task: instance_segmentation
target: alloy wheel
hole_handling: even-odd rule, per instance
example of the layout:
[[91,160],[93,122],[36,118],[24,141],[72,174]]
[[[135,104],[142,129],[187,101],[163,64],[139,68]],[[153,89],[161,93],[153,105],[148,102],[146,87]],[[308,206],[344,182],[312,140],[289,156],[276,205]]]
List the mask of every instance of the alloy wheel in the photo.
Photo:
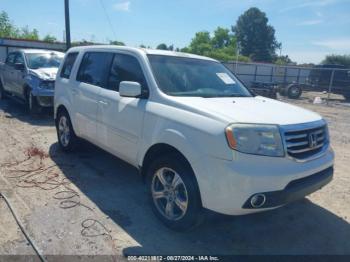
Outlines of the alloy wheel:
[[59,121],[58,128],[58,133],[61,144],[65,147],[66,147],[69,145],[70,139],[70,130],[67,117],[65,116],[61,116]]
[[188,193],[185,185],[183,181],[178,173],[172,169],[164,167],[156,171],[153,177],[151,185],[152,195],[153,200],[155,205],[157,209],[166,219],[174,221],[178,220],[184,217],[187,211],[188,205]]

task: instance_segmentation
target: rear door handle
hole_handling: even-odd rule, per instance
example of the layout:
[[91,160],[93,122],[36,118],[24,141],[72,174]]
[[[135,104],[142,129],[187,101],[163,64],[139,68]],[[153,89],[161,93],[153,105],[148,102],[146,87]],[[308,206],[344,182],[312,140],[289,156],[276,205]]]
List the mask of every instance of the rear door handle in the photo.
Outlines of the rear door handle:
[[72,92],[75,96],[78,92],[77,90],[73,88],[72,91]]

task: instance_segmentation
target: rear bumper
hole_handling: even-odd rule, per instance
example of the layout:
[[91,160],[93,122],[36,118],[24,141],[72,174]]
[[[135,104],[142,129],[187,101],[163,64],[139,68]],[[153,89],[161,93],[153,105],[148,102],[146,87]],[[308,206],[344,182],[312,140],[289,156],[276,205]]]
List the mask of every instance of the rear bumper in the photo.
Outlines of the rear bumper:
[[[248,198],[248,199],[242,207],[242,208],[247,209],[271,208],[278,207],[302,198],[316,191],[321,188],[327,184],[332,180],[333,176],[333,166],[328,168],[310,176],[295,180],[291,181],[283,190],[266,192],[257,193]],[[259,195],[264,197],[264,203],[257,207],[252,206],[252,199],[255,195]]]

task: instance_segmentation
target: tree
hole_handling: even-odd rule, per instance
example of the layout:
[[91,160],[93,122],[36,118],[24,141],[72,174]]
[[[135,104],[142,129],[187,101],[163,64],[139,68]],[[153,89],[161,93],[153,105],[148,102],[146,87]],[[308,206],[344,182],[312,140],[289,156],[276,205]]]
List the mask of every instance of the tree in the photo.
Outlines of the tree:
[[39,40],[39,36],[38,31],[37,29],[30,30],[28,26],[26,26],[22,28],[20,33],[19,37],[23,39],[34,40]]
[[174,51],[174,45],[172,44],[173,45],[169,45],[168,48],[169,51]]
[[274,63],[278,65],[296,65],[296,63],[291,60],[288,55],[282,55],[280,56],[275,56],[274,59]]
[[57,38],[55,36],[48,34],[43,38],[43,41],[53,43],[57,41]]
[[166,44],[164,43],[159,44],[156,48],[156,49],[163,50],[168,50],[168,48]]
[[325,59],[322,62],[322,64],[332,64],[343,65],[349,68],[350,68],[350,55],[338,55],[332,54],[334,55],[327,55]]
[[213,48],[222,48],[227,47],[230,45],[231,45],[232,40],[233,40],[231,35],[228,33],[230,32],[229,29],[219,27],[214,31],[214,35],[211,41],[212,43]]
[[9,18],[8,14],[5,12],[3,10],[0,14],[0,37],[5,37],[14,38],[18,37],[19,31],[12,23]]
[[118,40],[114,41],[110,41],[110,45],[114,45],[125,46],[125,43],[120,41],[116,41]]
[[191,42],[189,48],[190,52],[195,54],[202,55],[208,55],[212,48],[212,44],[211,40],[210,33],[206,31],[201,31],[203,32],[197,32]]
[[234,32],[240,47],[241,54],[245,56],[249,56],[252,60],[257,61],[262,61],[271,62],[275,53],[275,49],[279,47],[279,43],[276,41],[274,28],[270,25],[268,25],[268,19],[265,13],[260,11],[258,8],[254,7],[249,9],[238,18],[236,25],[232,27],[232,31]]
[[[181,49],[182,52],[191,53],[206,56],[222,61],[231,61],[237,59],[236,54],[236,37],[230,33],[229,29],[218,27],[214,32],[212,38],[210,33],[206,31],[198,32],[196,33],[189,46]],[[240,61],[250,61],[248,57],[239,56],[238,59]]]

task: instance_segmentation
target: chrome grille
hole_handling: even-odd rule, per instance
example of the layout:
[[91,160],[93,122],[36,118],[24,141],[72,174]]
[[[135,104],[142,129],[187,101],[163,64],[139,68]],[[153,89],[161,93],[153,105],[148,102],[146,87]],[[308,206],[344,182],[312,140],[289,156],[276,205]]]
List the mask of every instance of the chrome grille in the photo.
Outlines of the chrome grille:
[[310,157],[323,151],[324,147],[328,146],[328,140],[327,127],[324,123],[322,126],[314,127],[300,130],[287,130],[284,132],[284,136],[287,153],[292,157],[298,159],[306,159]]

